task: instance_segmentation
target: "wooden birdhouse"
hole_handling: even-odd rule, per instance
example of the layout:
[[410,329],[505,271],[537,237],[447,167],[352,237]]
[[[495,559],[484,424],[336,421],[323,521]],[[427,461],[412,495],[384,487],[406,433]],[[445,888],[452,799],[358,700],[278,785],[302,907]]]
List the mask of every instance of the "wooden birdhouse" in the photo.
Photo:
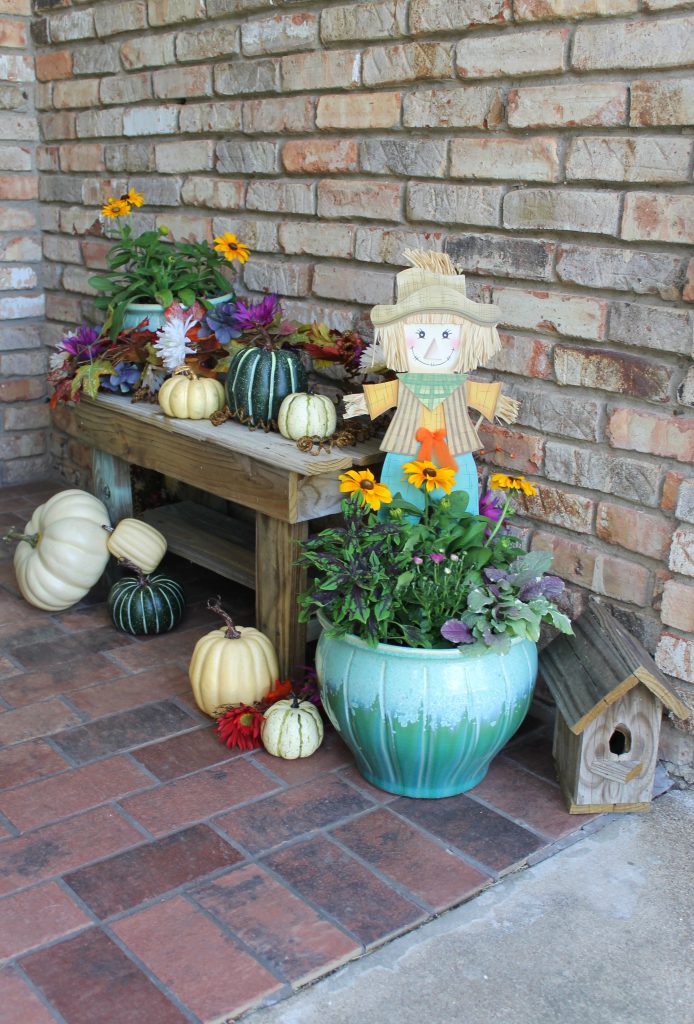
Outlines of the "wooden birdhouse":
[[612,811],[637,811],[650,809],[663,705],[679,718],[688,718],[688,710],[645,649],[608,611],[595,603],[573,624],[574,636],[558,636],[540,655],[540,671],[557,705],[553,752],[558,777],[570,814]]

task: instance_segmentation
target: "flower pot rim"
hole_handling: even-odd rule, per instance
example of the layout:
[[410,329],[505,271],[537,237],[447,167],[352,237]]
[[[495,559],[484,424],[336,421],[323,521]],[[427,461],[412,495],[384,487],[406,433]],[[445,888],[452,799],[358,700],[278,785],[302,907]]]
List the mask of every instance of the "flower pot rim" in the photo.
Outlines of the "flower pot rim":
[[[476,644],[467,649],[454,646],[444,649],[437,649],[419,648],[382,643],[371,645],[353,634],[346,633],[338,637],[330,637],[325,639],[333,639],[346,642],[354,646],[360,647],[373,652],[380,650],[395,657],[422,656],[444,660],[459,656],[463,658],[473,658],[488,655],[495,655],[502,658],[507,652],[500,652],[488,647],[481,647]],[[535,642],[525,637],[512,637],[510,641],[512,648],[526,641],[536,647]],[[330,622],[318,612],[317,617],[324,630],[330,627]]]
[[[161,304],[155,303],[128,303],[127,310],[159,310],[163,311],[166,307],[163,307]],[[231,299],[234,293],[229,292],[222,295],[206,300],[213,303],[218,304],[227,300]],[[183,309],[190,308],[186,306],[182,306]]]

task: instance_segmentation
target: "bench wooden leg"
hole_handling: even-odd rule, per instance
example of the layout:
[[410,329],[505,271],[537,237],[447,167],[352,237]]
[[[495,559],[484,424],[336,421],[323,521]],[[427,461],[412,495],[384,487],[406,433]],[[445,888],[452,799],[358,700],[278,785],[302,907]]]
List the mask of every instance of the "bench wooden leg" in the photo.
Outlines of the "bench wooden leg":
[[304,540],[308,537],[308,523],[289,524],[256,511],[256,626],[269,637],[275,646],[278,654],[281,678],[294,677],[298,665],[305,664],[306,626],[297,622],[297,596],[306,587],[306,572],[293,564],[299,554],[296,542]]
[[92,465],[94,493],[107,507],[112,525],[115,526],[119,520],[133,515],[133,502],[129,463],[117,457],[94,448],[92,458]]

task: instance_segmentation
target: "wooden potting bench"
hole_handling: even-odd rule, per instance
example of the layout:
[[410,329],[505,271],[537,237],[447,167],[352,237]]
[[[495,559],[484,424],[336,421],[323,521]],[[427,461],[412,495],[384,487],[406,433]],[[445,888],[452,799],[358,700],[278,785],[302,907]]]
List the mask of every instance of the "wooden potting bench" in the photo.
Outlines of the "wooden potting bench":
[[74,438],[93,447],[94,493],[107,505],[113,522],[133,514],[130,465],[151,469],[253,511],[256,528],[188,500],[149,511],[143,517],[163,533],[172,552],[255,590],[256,626],[273,639],[283,675],[305,659],[306,627],[297,621],[297,596],[305,586],[305,573],[293,564],[297,556],[296,542],[308,537],[309,522],[339,511],[338,475],[353,467],[379,464],[383,456],[375,439],[350,447],[314,455],[301,452],[292,441],[229,421],[216,428],[207,421],[168,419],[156,404],[132,403],[128,397],[100,396],[95,399],[84,398],[74,407],[61,407],[56,418],[59,426]]

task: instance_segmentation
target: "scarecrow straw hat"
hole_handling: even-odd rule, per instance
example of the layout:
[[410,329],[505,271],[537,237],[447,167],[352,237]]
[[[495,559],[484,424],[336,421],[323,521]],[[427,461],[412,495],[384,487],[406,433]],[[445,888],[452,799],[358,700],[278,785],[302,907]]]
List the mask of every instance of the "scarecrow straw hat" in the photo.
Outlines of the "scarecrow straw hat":
[[447,254],[421,250],[405,250],[403,255],[414,266],[396,274],[397,300],[394,305],[376,305],[371,312],[371,321],[377,329],[407,319],[414,318],[421,313],[448,313],[463,317],[481,325],[495,325],[501,318],[500,308],[490,304],[477,303],[466,296],[464,276],[457,273],[455,267]]

